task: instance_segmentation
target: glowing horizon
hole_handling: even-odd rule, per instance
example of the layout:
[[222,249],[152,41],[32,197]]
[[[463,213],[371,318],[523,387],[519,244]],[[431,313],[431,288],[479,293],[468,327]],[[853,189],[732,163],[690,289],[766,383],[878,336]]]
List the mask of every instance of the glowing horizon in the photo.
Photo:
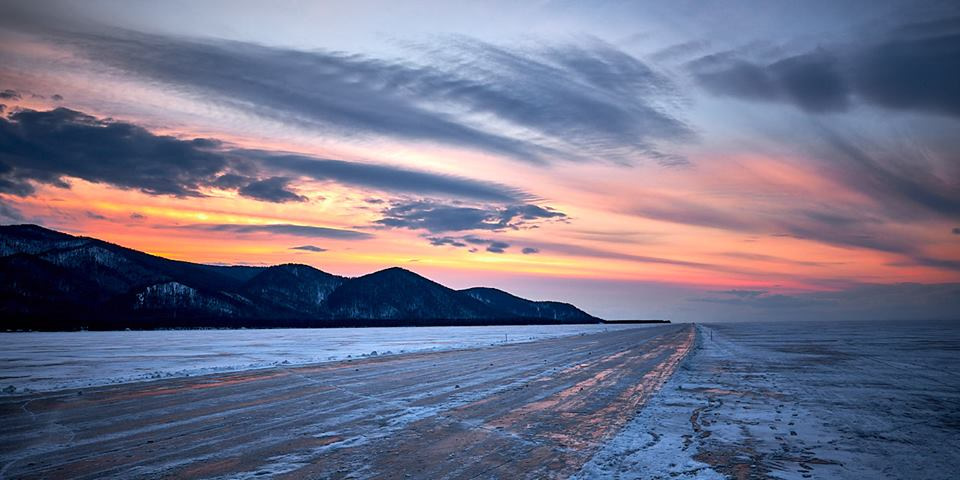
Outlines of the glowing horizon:
[[[515,23],[467,27],[461,14],[439,7],[451,25],[437,31],[408,16],[383,38],[384,18],[329,4],[306,9],[305,18],[343,20],[326,32],[311,32],[302,19],[285,19],[243,3],[235,12],[216,2],[180,6],[196,19],[180,23],[145,3],[96,2],[81,12],[76,4],[52,2],[48,12],[17,4],[0,24],[0,105],[0,214],[2,223],[32,223],[105,240],[173,259],[205,263],[250,264],[304,263],[334,274],[355,275],[399,265],[458,288],[486,284],[532,298],[566,300],[605,317],[765,318],[792,307],[797,315],[830,310],[857,317],[912,311],[946,315],[960,283],[960,145],[953,134],[960,117],[956,85],[911,90],[909,81],[883,86],[861,78],[862,70],[920,62],[907,51],[876,60],[875,49],[902,44],[918,49],[944,32],[914,38],[905,28],[937,20],[933,13],[904,16],[897,2],[875,10],[886,31],[859,39],[855,33],[873,23],[856,9],[817,4],[810,15],[840,9],[836,25],[816,25],[804,14],[783,34],[776,27],[790,22],[784,14],[767,12],[768,25],[744,39],[742,32],[717,32],[681,7],[642,12],[618,6],[595,18],[572,6],[529,6],[538,20],[529,32]],[[510,16],[506,4],[476,6],[492,19]],[[891,304],[862,305],[865,292],[884,292]],[[260,12],[265,24],[237,31],[222,26],[233,21],[245,25]],[[820,28],[830,28],[816,47],[803,40]],[[751,50],[751,41],[776,45],[777,52]],[[940,67],[922,64],[915,75],[936,75]],[[199,25],[221,14],[226,18],[206,32]],[[635,18],[637,26],[610,19],[615,15]],[[954,39],[946,62],[960,51]]]

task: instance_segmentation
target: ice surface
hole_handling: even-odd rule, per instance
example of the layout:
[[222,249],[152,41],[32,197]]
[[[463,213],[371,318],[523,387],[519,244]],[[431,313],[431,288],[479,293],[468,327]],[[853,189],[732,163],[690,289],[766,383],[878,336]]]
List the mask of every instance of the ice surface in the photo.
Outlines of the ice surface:
[[787,324],[736,324],[699,327],[698,346],[656,397],[584,467],[578,478],[710,479],[715,478],[910,478],[941,479],[956,478],[955,468],[960,458],[960,322],[798,322]]
[[535,326],[355,328],[317,329],[187,330],[92,332],[48,332],[0,333],[0,387],[7,395],[144,380],[283,365],[302,364],[339,360],[347,358],[428,350],[442,350],[531,341],[545,338],[639,327],[637,325],[541,325]]

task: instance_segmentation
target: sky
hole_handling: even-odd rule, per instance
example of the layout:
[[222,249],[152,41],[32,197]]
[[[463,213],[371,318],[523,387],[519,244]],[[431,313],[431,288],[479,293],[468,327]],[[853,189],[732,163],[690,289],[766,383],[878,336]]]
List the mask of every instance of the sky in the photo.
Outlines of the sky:
[[510,1],[90,1],[0,2],[0,224],[33,223],[181,260],[221,264],[305,263],[334,274],[353,276],[399,265],[452,287],[494,286],[528,298],[569,301],[605,319],[665,318],[677,321],[960,318],[960,7],[954,1]]

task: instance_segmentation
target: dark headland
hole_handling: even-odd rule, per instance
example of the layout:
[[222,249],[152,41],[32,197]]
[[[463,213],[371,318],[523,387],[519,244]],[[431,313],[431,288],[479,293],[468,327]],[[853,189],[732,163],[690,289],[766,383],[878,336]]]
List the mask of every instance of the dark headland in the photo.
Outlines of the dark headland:
[[0,228],[0,330],[97,330],[181,328],[262,328],[551,324],[580,324],[605,322],[568,303],[547,301],[531,301],[497,289],[481,287],[456,291],[398,266],[355,278],[340,277],[303,264],[286,264],[267,267],[207,265],[166,259],[93,238],[73,236],[34,225],[12,225]]

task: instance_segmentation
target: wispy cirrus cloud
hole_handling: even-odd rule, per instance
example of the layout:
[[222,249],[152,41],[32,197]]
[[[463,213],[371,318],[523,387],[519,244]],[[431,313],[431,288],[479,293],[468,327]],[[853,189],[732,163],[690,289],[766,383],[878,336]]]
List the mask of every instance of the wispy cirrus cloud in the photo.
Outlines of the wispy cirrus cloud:
[[667,75],[614,46],[592,38],[576,43],[506,47],[459,36],[440,41],[441,46],[422,50],[418,59],[395,59],[324,50],[299,51],[235,41],[163,36],[118,29],[74,30],[33,27],[31,32],[129,76],[192,94],[197,98],[262,116],[341,135],[384,137],[465,147],[528,162],[547,163],[559,160],[633,162],[646,158],[668,166],[686,163],[686,158],[670,151],[675,142],[695,139],[695,131],[677,116],[676,98],[682,94]]
[[[883,213],[891,218],[904,219],[914,219],[919,217],[942,216],[953,218],[960,216],[960,178],[950,178],[937,173],[925,156],[925,152],[919,149],[907,150],[885,148],[878,142],[845,135],[836,129],[820,124],[815,128],[824,146],[823,156],[829,160],[827,167],[840,181],[851,189],[861,193],[883,207]],[[953,170],[956,175],[960,170]]]
[[[912,239],[906,236],[888,233],[884,229],[885,223],[859,211],[861,216],[840,214],[836,208],[819,210],[812,210],[806,206],[773,205],[745,216],[744,210],[734,211],[714,207],[705,202],[671,198],[651,200],[641,203],[630,210],[632,214],[646,218],[667,222],[735,232],[802,239],[839,247],[874,250],[903,256],[920,265],[951,270],[960,270],[960,262],[928,254]],[[780,263],[791,263],[809,266],[822,266],[822,263],[799,260],[781,260]],[[767,261],[775,259],[754,256],[740,252],[735,254],[736,258]]]

